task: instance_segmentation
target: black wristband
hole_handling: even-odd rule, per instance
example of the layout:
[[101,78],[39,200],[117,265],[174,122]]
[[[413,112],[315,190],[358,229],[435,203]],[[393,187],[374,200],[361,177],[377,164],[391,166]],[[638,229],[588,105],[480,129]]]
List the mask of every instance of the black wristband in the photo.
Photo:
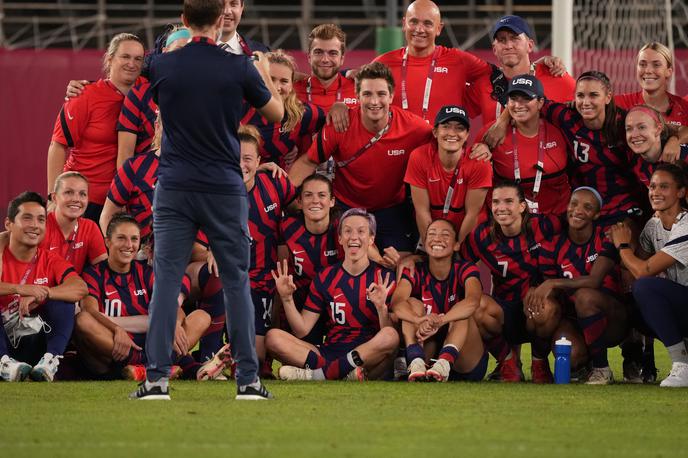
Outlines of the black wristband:
[[626,249],[630,249],[631,247],[629,243],[620,243],[618,247],[618,250]]

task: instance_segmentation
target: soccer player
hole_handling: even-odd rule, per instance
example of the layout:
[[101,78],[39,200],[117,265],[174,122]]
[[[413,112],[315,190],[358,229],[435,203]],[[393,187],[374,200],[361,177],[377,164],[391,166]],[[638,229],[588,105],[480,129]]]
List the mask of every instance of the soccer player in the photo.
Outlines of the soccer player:
[[[294,335],[278,329],[270,330],[266,338],[267,350],[284,364],[279,368],[279,378],[286,380],[333,380],[342,379],[357,380],[381,378],[391,366],[392,359],[398,349],[399,337],[392,325],[388,307],[394,283],[394,273],[368,260],[368,249],[373,246],[376,228],[374,216],[362,209],[349,209],[341,216],[339,230],[339,241],[344,250],[344,261],[328,267],[318,273],[311,285],[307,301],[300,313],[296,307],[293,297],[296,287],[290,274],[286,260],[279,264],[276,272],[272,273],[290,326]],[[308,334],[323,313],[328,315],[328,333],[324,344],[317,346],[300,340]]]
[[444,218],[453,223],[460,243],[477,224],[488,190],[492,185],[492,169],[489,163],[470,158],[465,147],[469,135],[470,123],[467,112],[461,107],[448,105],[440,109],[435,118],[433,132],[435,140],[412,151],[404,181],[410,185],[416,220],[421,240],[425,240],[425,230],[433,219]]
[[342,208],[365,208],[373,213],[378,221],[377,245],[382,248],[393,247],[398,251],[411,252],[415,247],[415,229],[410,207],[405,199],[404,176],[410,152],[432,139],[431,126],[413,114],[391,105],[394,89],[394,82],[390,70],[378,61],[362,67],[357,76],[356,85],[360,108],[348,111],[350,126],[346,132],[337,133],[333,125],[326,125],[319,134],[307,154],[297,159],[289,173],[292,183],[297,186],[322,163],[332,156],[337,167],[333,183],[334,195]]
[[[5,226],[9,233],[9,244],[4,248],[0,261],[1,274],[0,281],[0,319],[3,325],[0,329],[0,378],[7,381],[22,381],[29,376],[36,381],[53,381],[59,366],[59,360],[66,348],[74,326],[75,303],[87,294],[86,285],[70,264],[57,254],[40,247],[46,228],[46,210],[45,203],[41,196],[33,192],[24,192],[13,199],[9,204]],[[31,335],[45,333],[46,347],[37,346]]]
[[214,42],[221,28],[224,3],[220,0],[185,0],[182,17],[184,25],[192,31],[192,42],[175,52],[161,54],[151,63],[151,81],[164,121],[162,148],[154,201],[155,269],[156,281],[150,308],[150,324],[146,342],[147,379],[131,397],[142,400],[149,396],[168,398],[168,374],[172,362],[169,353],[172,344],[176,313],[175,302],[198,228],[207,234],[218,265],[224,288],[228,329],[234,359],[237,363],[237,398],[249,400],[269,399],[271,395],[263,386],[257,376],[254,318],[248,280],[249,241],[246,190],[241,178],[237,130],[244,98],[271,122],[281,121],[284,113],[282,103],[269,77],[267,61],[257,52],[258,59],[253,64],[247,57],[225,53]]
[[671,164],[659,164],[652,176],[649,191],[649,198],[655,214],[646,224],[640,236],[636,256],[629,227],[623,223],[612,226],[611,233],[614,244],[618,249],[622,262],[637,280],[633,285],[633,295],[647,324],[667,348],[672,364],[670,375],[659,384],[663,387],[688,387],[688,353],[684,340],[688,335],[688,331],[685,305],[688,292],[688,215],[685,209],[687,181],[684,171],[678,166]]
[[56,253],[74,266],[78,274],[82,273],[87,264],[96,264],[107,258],[107,251],[101,234],[97,224],[90,220],[82,217],[88,204],[89,184],[85,177],[78,172],[63,172],[57,177],[53,194],[53,200],[56,204],[55,211],[48,213],[46,221],[46,233],[40,247]]
[[[84,274],[88,287],[88,296],[81,301],[82,311],[76,316],[76,332],[80,357],[91,371],[99,375],[111,372],[114,367],[120,370],[125,378],[141,381],[145,379],[144,354],[145,339],[148,326],[148,310],[154,283],[153,269],[144,261],[135,260],[140,241],[140,230],[134,218],[125,214],[119,214],[112,218],[107,228],[106,241],[109,252],[108,258],[97,265],[88,267]],[[217,371],[212,362],[201,367],[188,353],[196,344],[202,334],[211,323],[207,313],[197,309],[186,317],[180,307],[177,314],[174,344],[174,358],[181,367],[186,378],[203,379],[206,373]],[[180,306],[188,292],[188,283],[183,288],[176,303]]]
[[144,53],[143,43],[137,36],[130,34],[118,34],[111,40],[104,59],[104,72],[107,77],[87,86],[81,96],[71,99],[64,104],[56,120],[47,158],[47,172],[48,192],[54,189],[56,178],[63,171],[79,171],[89,180],[89,205],[84,216],[97,222],[116,168],[117,152],[117,133],[115,129],[124,98],[140,76]]
[[279,123],[269,123],[254,108],[250,108],[240,123],[254,125],[258,130],[262,138],[259,148],[261,162],[273,162],[285,169],[289,168],[298,155],[304,154],[312,143],[313,135],[321,129],[325,123],[325,112],[315,104],[301,102],[297,97],[293,87],[296,67],[293,57],[281,50],[265,54],[270,64],[270,73],[273,82],[284,103],[285,111],[285,118]]
[[[461,260],[454,260],[455,251],[459,248],[458,233],[452,221],[436,218],[425,231],[424,245],[428,254],[428,260],[416,264],[413,274],[405,268],[392,298],[392,311],[402,322],[402,332],[406,347],[406,359],[409,370],[408,381],[428,380],[445,382],[451,380],[479,381],[485,377],[488,359],[479,331],[473,316],[479,305],[482,293],[479,270],[474,264]],[[435,363],[426,371],[426,361],[430,358],[437,358]]]
[[428,122],[432,120],[443,105],[464,105],[466,82],[473,82],[482,76],[490,76],[491,69],[488,64],[472,54],[456,49],[436,45],[435,41],[443,29],[439,7],[433,2],[428,0],[416,0],[410,4],[402,20],[402,26],[407,46],[378,56],[375,60],[389,66],[396,84],[393,105],[416,114]]
[[493,68],[491,74],[482,76],[476,81],[470,84],[466,94],[466,106],[472,116],[482,113],[483,126],[497,119],[508,101],[506,94],[508,87],[508,83],[518,75],[528,74],[540,80],[544,89],[545,96],[550,100],[563,103],[571,99],[575,86],[575,81],[568,73],[558,74],[545,58],[531,63],[530,55],[533,51],[535,35],[529,25],[523,18],[513,15],[509,15],[501,18],[495,23],[490,34],[492,41],[492,50],[497,60],[499,68]]
[[492,190],[490,219],[478,225],[467,238],[461,248],[463,258],[475,263],[481,261],[488,267],[492,275],[493,287],[491,296],[483,295],[476,320],[487,343],[488,349],[498,361],[497,373],[505,382],[517,382],[524,378],[514,353],[509,347],[531,341],[533,355],[532,368],[533,380],[537,383],[547,382],[552,378],[546,358],[551,348],[549,340],[535,336],[527,330],[523,300],[532,283],[537,283],[540,277],[537,261],[539,249],[543,241],[551,239],[561,228],[561,223],[557,218],[542,214],[530,215],[524,193],[516,183],[505,181],[496,184]]
[[[500,180],[516,180],[524,191],[531,213],[541,213],[559,215],[564,215],[570,194],[570,187],[566,170],[569,156],[569,144],[559,129],[540,117],[540,110],[544,104],[545,90],[542,83],[537,77],[528,74],[518,75],[509,80],[506,108],[512,120],[512,126],[507,131],[504,142],[492,149],[492,155],[495,177]],[[492,124],[484,126],[476,138],[481,138]]]
[[[579,367],[586,361],[586,352],[592,364],[592,369],[585,383],[593,385],[604,385],[612,383],[614,379],[607,357],[607,348],[616,346],[628,335],[629,311],[621,296],[619,260],[617,251],[605,234],[605,229],[597,224],[603,199],[594,188],[581,187],[574,190],[568,203],[567,214],[568,225],[562,232],[550,240],[543,241],[539,253],[539,267],[546,280],[535,288],[530,289],[525,299],[528,325],[534,327],[537,334],[555,340],[564,335],[573,342],[571,367]],[[576,330],[565,321],[572,305],[585,341]],[[580,350],[587,347],[587,352]]]
[[667,91],[674,71],[673,55],[670,49],[658,42],[650,42],[643,46],[639,51],[636,62],[636,77],[642,91],[624,94],[615,95],[614,99],[617,106],[627,110],[634,106],[644,104],[649,106],[660,112],[667,123],[679,126],[688,126],[688,103],[680,97]]
[[316,26],[308,36],[308,61],[311,67],[311,74],[304,78],[294,83],[294,89],[299,99],[304,103],[312,103],[327,113],[335,103],[341,103],[350,108],[355,108],[358,102],[356,95],[355,84],[353,80],[345,77],[340,71],[343,66],[346,48],[346,34],[335,24],[328,23]]

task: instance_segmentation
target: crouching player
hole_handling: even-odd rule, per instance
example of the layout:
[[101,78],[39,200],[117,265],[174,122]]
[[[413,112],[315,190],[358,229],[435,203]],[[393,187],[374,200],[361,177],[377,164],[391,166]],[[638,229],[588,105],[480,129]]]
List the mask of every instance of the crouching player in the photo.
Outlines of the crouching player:
[[[79,353],[87,367],[96,374],[104,375],[120,368],[124,377],[141,381],[145,379],[145,354],[143,350],[149,323],[148,312],[154,280],[153,269],[144,261],[135,260],[140,244],[140,229],[135,219],[129,215],[119,213],[110,220],[106,233],[106,242],[109,252],[108,259],[94,266],[89,266],[84,273],[88,286],[89,295],[82,300],[82,312],[77,315],[76,331]],[[197,310],[185,317],[180,308],[175,334],[173,358],[181,368],[185,377],[203,379],[206,372],[215,370],[209,365],[218,363],[215,358],[201,367],[189,354],[189,350],[194,347],[210,324],[210,317],[205,311]],[[180,293],[180,305],[184,296]]]
[[[9,242],[2,252],[0,260],[1,279],[0,284],[0,343],[0,378],[7,381],[21,381],[30,376],[35,381],[52,381],[58,369],[59,359],[66,348],[74,326],[75,303],[87,293],[86,286],[70,264],[58,255],[39,247],[46,233],[46,206],[41,196],[33,192],[24,192],[10,202],[5,226],[9,233]],[[37,345],[33,335],[45,333],[45,345]]]
[[[269,352],[284,364],[279,371],[279,378],[286,380],[332,380],[345,378],[355,380],[382,378],[391,366],[393,357],[398,349],[399,337],[392,324],[388,308],[389,297],[394,284],[394,273],[368,260],[368,250],[373,244],[376,231],[376,224],[374,216],[361,209],[353,208],[344,213],[340,219],[339,239],[344,251],[344,260],[322,270],[314,279],[306,302],[301,313],[297,310],[293,297],[296,287],[292,276],[287,273],[288,263],[284,261],[273,274],[288,322],[295,335],[276,329],[270,330],[266,337],[266,346]],[[316,346],[302,340],[311,330],[322,313],[328,313],[328,331],[324,345]]]
[[[406,355],[410,381],[428,380],[445,382],[451,380],[479,381],[485,377],[488,359],[479,330],[472,316],[479,305],[482,293],[479,270],[473,263],[454,259],[454,253],[459,247],[457,230],[449,220],[436,219],[427,228],[423,242],[428,254],[428,260],[416,264],[413,273],[405,268],[393,296],[392,305],[394,313],[402,322],[402,331],[406,346]],[[436,357],[436,361],[426,372],[426,359]]]
[[[606,237],[604,228],[596,223],[603,205],[601,196],[594,188],[580,187],[573,191],[567,209],[568,227],[560,234],[547,241],[543,241],[538,256],[539,265],[544,277],[550,277],[537,287],[529,290],[525,300],[525,311],[529,325],[538,336],[556,339],[563,335],[573,342],[571,362],[573,368],[585,363],[587,353],[592,363],[592,370],[587,379],[586,384],[601,385],[612,383],[613,377],[607,358],[607,348],[618,345],[628,334],[628,317],[627,308],[620,300],[620,281],[619,256],[613,244]],[[580,333],[566,322],[567,304],[571,305],[571,313],[576,319],[585,339],[583,343],[580,338]]]

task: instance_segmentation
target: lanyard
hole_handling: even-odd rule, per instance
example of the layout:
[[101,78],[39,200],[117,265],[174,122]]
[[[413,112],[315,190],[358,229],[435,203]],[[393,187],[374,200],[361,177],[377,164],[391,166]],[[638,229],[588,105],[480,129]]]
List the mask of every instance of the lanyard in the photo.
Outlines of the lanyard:
[[[422,118],[427,121],[427,116],[432,85],[432,80],[434,73],[438,52],[437,46],[433,52],[426,80],[423,98],[422,109]],[[409,48],[406,47],[402,58],[401,75],[401,87],[402,107],[404,110],[408,110],[407,84],[408,60]]]
[[392,122],[392,112],[390,111],[387,125],[368,141],[368,143],[361,147],[354,155],[347,159],[342,161],[337,161],[335,165],[339,168],[343,168],[358,158],[366,151],[370,148],[382,138],[390,129]]
[[72,234],[70,238],[66,240],[69,245],[66,253],[64,257],[65,261],[70,261],[75,249],[75,246],[77,235],[79,224],[78,219],[74,228]]
[[[533,198],[536,198],[539,191],[544,170],[544,145],[546,134],[546,127],[543,121],[539,120],[538,137],[538,153],[537,162],[535,166],[536,172],[533,189]],[[514,174],[514,179],[518,184],[521,180],[521,176],[518,153],[517,137],[516,132],[516,127],[512,127],[513,158]]]
[[240,46],[242,50],[245,55],[250,56],[252,55],[252,51],[243,38],[237,33],[237,38]]
[[[342,76],[338,74],[338,86],[336,94],[336,102],[340,102],[342,99]],[[306,91],[309,104],[312,103],[312,91],[311,78],[313,77],[308,77],[306,84]],[[326,94],[326,88],[325,91]]]
[[[31,273],[37,264],[38,250],[30,262],[25,271],[18,285],[25,285]],[[11,312],[13,307],[15,307],[19,302],[21,296],[19,294],[15,294],[13,300],[8,304],[7,309]]]
[[463,149],[459,156],[449,187],[447,191],[443,208],[443,217],[447,216],[451,207],[451,202],[453,197],[454,191],[458,181],[460,173],[460,163],[463,153]]

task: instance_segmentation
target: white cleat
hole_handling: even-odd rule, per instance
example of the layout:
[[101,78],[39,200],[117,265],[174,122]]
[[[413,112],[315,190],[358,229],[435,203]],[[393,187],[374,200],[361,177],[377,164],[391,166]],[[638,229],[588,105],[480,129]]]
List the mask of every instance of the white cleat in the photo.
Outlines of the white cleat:
[[284,365],[279,368],[278,373],[278,378],[282,380],[289,381],[308,381],[313,380],[313,370],[301,368],[293,366]]
[[57,356],[50,353],[45,353],[41,359],[33,368],[30,373],[31,379],[35,381],[45,381],[52,382],[58,370],[59,360],[63,356]]
[[671,369],[670,374],[660,383],[660,387],[688,387],[688,364],[679,362],[674,362]]
[[591,385],[608,385],[614,382],[613,374],[610,368],[608,366],[603,368],[597,368],[593,367],[587,380],[584,384]]
[[447,382],[449,377],[450,371],[450,366],[449,361],[440,358],[426,371],[428,381]]
[[426,365],[423,359],[419,358],[414,358],[411,362],[408,368],[408,382],[422,381],[426,380]]
[[366,376],[365,372],[363,368],[359,366],[354,369],[348,373],[346,377],[343,379],[346,381],[355,381],[362,382],[366,380]]
[[28,377],[32,367],[29,364],[15,360],[7,355],[4,355],[0,360],[0,378],[6,381],[11,382],[23,381]]

